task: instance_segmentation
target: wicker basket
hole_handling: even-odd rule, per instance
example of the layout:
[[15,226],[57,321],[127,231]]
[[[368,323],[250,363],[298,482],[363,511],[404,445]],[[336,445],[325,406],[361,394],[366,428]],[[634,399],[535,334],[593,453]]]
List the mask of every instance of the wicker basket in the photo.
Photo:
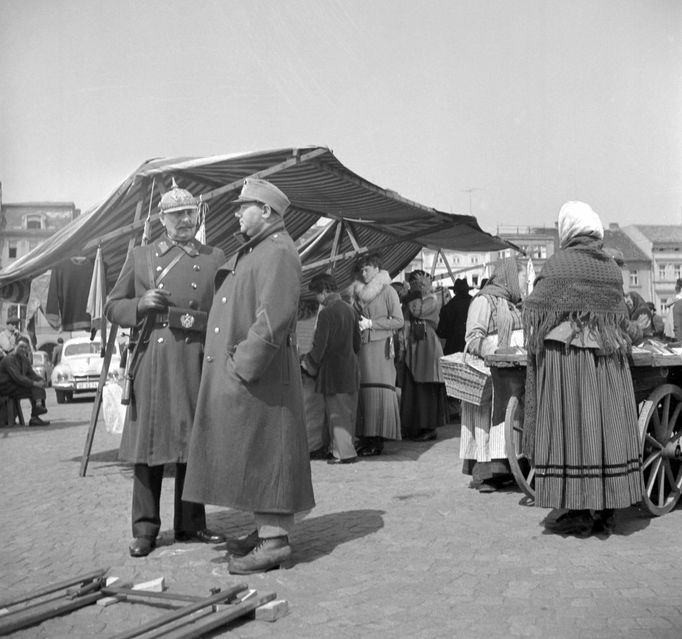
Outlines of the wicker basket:
[[444,356],[440,358],[447,395],[479,406],[483,403],[491,401],[492,393],[492,386],[490,370],[479,357],[467,353],[468,347],[468,342],[463,352]]

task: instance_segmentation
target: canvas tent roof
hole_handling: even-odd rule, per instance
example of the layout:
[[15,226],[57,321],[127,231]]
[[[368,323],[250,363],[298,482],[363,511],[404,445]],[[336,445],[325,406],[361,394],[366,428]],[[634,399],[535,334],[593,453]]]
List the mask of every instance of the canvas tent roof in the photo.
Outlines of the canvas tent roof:
[[171,178],[210,205],[206,225],[207,243],[221,247],[228,256],[240,245],[234,234],[239,230],[233,202],[245,177],[256,176],[270,180],[287,194],[293,204],[284,218],[289,232],[296,241],[322,217],[332,220],[331,224],[302,245],[301,254],[304,266],[304,286],[311,276],[334,265],[334,272],[342,286],[351,280],[353,260],[359,253],[376,247],[382,255],[385,268],[394,276],[408,264],[423,246],[464,251],[495,251],[514,246],[481,230],[473,216],[448,214],[405,199],[394,192],[380,188],[355,174],[340,163],[329,149],[311,146],[196,158],[172,158],[147,161],[131,174],[100,204],[80,216],[32,251],[0,272],[0,296],[7,298],[12,284],[29,281],[70,256],[95,254],[98,244],[102,247],[109,285],[113,284],[123,264],[131,237],[140,240],[145,217],[151,213],[154,238],[161,233],[161,225],[155,217],[160,194],[171,188]]

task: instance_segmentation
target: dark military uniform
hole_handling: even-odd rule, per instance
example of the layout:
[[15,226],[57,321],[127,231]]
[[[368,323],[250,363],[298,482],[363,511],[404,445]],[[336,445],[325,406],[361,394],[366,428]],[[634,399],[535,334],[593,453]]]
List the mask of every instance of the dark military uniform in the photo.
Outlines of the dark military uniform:
[[191,533],[205,528],[204,506],[181,501],[190,432],[193,422],[200,381],[207,314],[213,298],[213,282],[216,271],[224,262],[224,255],[221,249],[206,246],[194,241],[186,245],[175,244],[166,237],[150,245],[135,248],[128,256],[116,284],[107,300],[105,312],[108,319],[124,327],[134,327],[140,323],[137,308],[141,296],[149,289],[160,288],[168,291],[169,312],[150,315],[153,325],[148,342],[142,354],[133,385],[133,395],[128,411],[119,454],[120,459],[135,463],[135,482],[133,494],[133,537],[155,539],[160,527],[159,503],[164,464],[176,463],[175,508],[174,528],[176,532]]

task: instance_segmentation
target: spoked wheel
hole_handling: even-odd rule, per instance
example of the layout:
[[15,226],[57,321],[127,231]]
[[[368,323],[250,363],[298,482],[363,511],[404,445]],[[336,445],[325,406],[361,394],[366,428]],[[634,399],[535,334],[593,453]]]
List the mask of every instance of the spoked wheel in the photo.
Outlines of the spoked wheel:
[[679,418],[682,410],[682,389],[676,385],[665,384],[656,388],[642,404],[639,417],[639,429],[642,445],[643,505],[653,516],[659,516],[670,512],[678,501],[682,487],[682,422]]
[[508,403],[505,415],[505,442],[506,454],[514,477],[519,487],[531,500],[535,499],[534,481],[535,477],[535,470],[530,461],[522,452],[523,411],[523,404],[517,396],[512,396]]

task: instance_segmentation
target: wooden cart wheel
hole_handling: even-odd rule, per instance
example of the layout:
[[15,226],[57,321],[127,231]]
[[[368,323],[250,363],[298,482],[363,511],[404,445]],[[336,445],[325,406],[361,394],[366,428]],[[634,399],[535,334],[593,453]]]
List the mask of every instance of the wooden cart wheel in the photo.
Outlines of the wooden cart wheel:
[[655,517],[671,512],[679,499],[682,486],[682,422],[679,418],[682,410],[682,389],[676,385],[664,384],[654,389],[646,400],[642,404],[639,417],[639,429],[642,447],[643,505]]
[[505,444],[506,454],[514,477],[519,487],[531,500],[535,499],[534,481],[535,477],[535,470],[528,458],[521,453],[522,443],[523,419],[523,404],[517,396],[512,396],[508,403],[505,415]]

